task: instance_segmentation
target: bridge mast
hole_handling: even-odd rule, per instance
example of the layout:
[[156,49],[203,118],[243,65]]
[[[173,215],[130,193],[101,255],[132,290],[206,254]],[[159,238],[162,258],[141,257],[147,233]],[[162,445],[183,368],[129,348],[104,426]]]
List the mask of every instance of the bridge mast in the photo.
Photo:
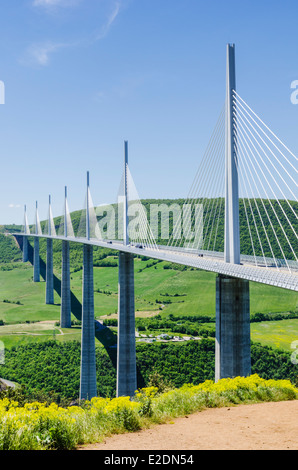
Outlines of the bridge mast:
[[[134,278],[134,256],[132,253],[119,251],[118,278],[118,327],[117,350],[117,388],[116,392],[117,396],[134,396],[137,386],[136,355],[135,332],[135,301]],[[128,173],[128,144],[125,140],[124,149],[124,162],[125,168],[124,175],[124,192],[123,227],[124,231],[123,236],[123,245],[129,245],[128,224],[128,183],[127,179]]]
[[123,217],[123,242],[124,246],[129,244],[128,225],[128,143],[126,140],[124,143],[124,186]]
[[[85,399],[89,400],[97,395],[96,368],[95,341],[94,297],[94,284],[93,261],[93,246],[89,243],[83,245],[83,276],[82,299],[82,322],[81,345],[81,358],[80,381],[80,399]],[[86,239],[90,242],[90,191],[89,170],[87,173],[87,186],[86,209]]]
[[[61,300],[60,323],[61,328],[71,328],[71,300],[70,277],[70,251],[69,242],[66,240],[62,240],[62,265],[61,288]],[[67,238],[68,236],[68,229],[67,198],[67,188],[65,185],[64,211],[64,237]]]
[[[53,241],[51,238],[47,238],[47,248],[46,271],[46,304],[54,304],[54,290],[53,267]],[[48,235],[50,236],[54,235],[52,232],[52,228],[51,205],[51,197],[49,194],[49,201],[48,224]]]
[[[23,236],[23,262],[27,262],[29,260],[28,253],[28,240],[27,236]],[[26,205],[24,205],[24,234],[30,234],[29,224],[28,223],[27,214]]]
[[236,122],[234,118],[233,105],[234,91],[236,91],[235,55],[235,44],[227,44],[227,60],[226,83],[226,138],[225,185],[226,183],[225,192],[225,262],[236,264],[240,264],[240,245],[239,222],[239,203],[237,158],[235,149],[236,145]]
[[[219,274],[216,280],[216,335],[215,358],[215,381],[226,377],[247,376],[251,374],[250,327],[250,304],[249,281]],[[238,164],[235,151],[236,139],[236,122],[233,116],[233,97],[236,86],[235,71],[235,45],[227,44],[227,85],[226,98],[226,167],[225,180],[226,184],[225,207],[225,263],[240,264],[239,206],[238,181]]]
[[[39,246],[39,238],[36,236],[34,239],[34,249],[33,264],[34,268],[33,279],[34,282],[40,282],[40,267]],[[39,235],[38,230],[38,225],[39,221],[38,214],[38,204],[36,200],[35,224],[35,235]]]
[[89,171],[87,171],[87,186],[86,205],[86,236],[87,240],[90,240],[90,216],[89,199],[89,192],[90,182],[89,175]]

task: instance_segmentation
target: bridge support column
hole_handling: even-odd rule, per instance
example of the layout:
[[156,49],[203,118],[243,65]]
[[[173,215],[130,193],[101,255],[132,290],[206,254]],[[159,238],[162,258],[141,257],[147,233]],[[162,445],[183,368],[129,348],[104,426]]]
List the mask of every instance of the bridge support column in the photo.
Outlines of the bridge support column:
[[215,361],[215,380],[217,381],[222,378],[241,376],[247,376],[251,374],[250,316],[249,281],[218,275],[216,282],[216,338]]
[[117,396],[134,396],[137,386],[136,359],[135,330],[135,310],[134,287],[134,257],[131,253],[120,252],[119,257],[118,299],[118,334],[117,357]]
[[28,254],[28,237],[24,236],[23,237],[23,253],[22,258],[23,262],[28,262],[29,259]]
[[70,279],[70,270],[69,247],[69,241],[62,241],[62,269],[61,292],[61,307],[60,320],[60,324],[62,328],[71,328],[71,302]]
[[51,239],[47,239],[47,250],[46,271],[46,304],[54,304],[54,289],[53,268],[53,240]]
[[36,237],[34,239],[34,244],[33,263],[33,271],[34,269],[33,278],[34,282],[40,282],[40,265],[39,246],[39,239],[40,238]]
[[83,245],[83,291],[82,314],[82,326],[81,349],[81,367],[80,390],[80,399],[85,399],[89,400],[93,397],[97,396],[96,371],[95,344],[95,330],[94,307],[94,292],[93,269],[93,247],[90,245]]

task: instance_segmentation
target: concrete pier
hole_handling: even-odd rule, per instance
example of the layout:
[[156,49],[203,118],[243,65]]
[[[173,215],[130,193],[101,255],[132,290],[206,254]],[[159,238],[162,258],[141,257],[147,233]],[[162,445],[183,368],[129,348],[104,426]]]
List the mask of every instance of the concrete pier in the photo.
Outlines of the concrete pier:
[[53,240],[51,239],[47,239],[47,249],[46,270],[46,304],[54,304],[54,288],[53,267]]
[[251,373],[251,353],[250,330],[250,310],[249,281],[217,275],[216,284],[216,338],[215,361],[215,379],[216,381],[222,378],[241,376],[249,376]]
[[22,261],[24,262],[28,262],[29,259],[28,254],[28,237],[24,236],[23,237],[23,250]]
[[82,326],[81,349],[81,367],[80,390],[80,399],[85,399],[89,400],[93,397],[97,396],[96,373],[95,344],[95,329],[94,306],[94,292],[93,269],[93,247],[90,245],[83,245],[83,291],[82,314]]
[[237,146],[236,136],[237,134],[237,115],[234,114],[234,94],[236,90],[235,55],[235,45],[227,44],[227,68],[226,91],[226,114],[225,165],[225,236],[224,241],[225,245],[224,254],[225,262],[236,264],[240,264],[240,240],[239,217],[239,199],[238,176],[238,159],[236,150]]
[[33,266],[33,281],[36,282],[40,282],[40,265],[39,246],[39,239],[40,238],[36,237],[34,239],[34,247]]
[[[22,258],[23,262],[27,262],[29,261],[28,242],[28,238],[27,236],[23,236],[23,245],[22,250],[23,248],[23,254]],[[26,205],[24,205],[24,234],[30,234],[30,230],[28,222],[27,214]]]
[[134,396],[137,386],[136,359],[135,324],[135,310],[134,287],[134,259],[133,255],[123,252],[119,252],[119,259],[118,295],[118,334],[117,357],[117,396]]
[[60,320],[60,324],[62,328],[71,328],[71,302],[70,279],[70,270],[69,247],[69,241],[62,241],[62,269],[61,292],[61,305]]

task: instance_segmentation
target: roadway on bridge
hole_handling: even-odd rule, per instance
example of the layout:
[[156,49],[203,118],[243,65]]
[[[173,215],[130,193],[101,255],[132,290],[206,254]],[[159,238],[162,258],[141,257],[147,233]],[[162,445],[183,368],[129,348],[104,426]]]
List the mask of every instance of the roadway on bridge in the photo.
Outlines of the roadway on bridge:
[[[247,280],[257,282],[298,292],[298,272],[294,270],[289,271],[287,268],[282,267],[254,266],[247,262],[238,265],[227,263],[221,258],[214,256],[213,251],[209,256],[205,251],[203,257],[183,249],[173,248],[165,246],[157,246],[153,248],[138,244],[124,245],[122,241],[117,241],[81,238],[77,237],[67,237],[29,234],[30,237],[49,238],[57,240],[61,240],[112,249],[116,251],[121,251],[169,262],[192,267],[228,276]],[[21,234],[13,234],[19,236]]]

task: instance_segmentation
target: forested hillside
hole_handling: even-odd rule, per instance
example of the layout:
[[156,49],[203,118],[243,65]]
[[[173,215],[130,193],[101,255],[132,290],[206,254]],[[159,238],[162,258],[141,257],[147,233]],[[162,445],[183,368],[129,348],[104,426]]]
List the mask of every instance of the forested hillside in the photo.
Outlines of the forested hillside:
[[[59,402],[67,402],[78,398],[80,377],[80,343],[75,341],[60,343],[49,341],[49,342],[20,346],[7,351],[5,365],[0,365],[0,376],[25,385],[27,396],[34,397],[49,396]],[[214,381],[214,364],[215,356],[214,339],[205,339],[178,344],[171,343],[137,344],[137,359],[138,387],[149,385],[154,380],[161,386],[165,384],[172,387],[179,387],[186,383],[197,384],[209,379]],[[252,344],[252,373],[256,373],[266,379],[288,379],[297,384],[298,374],[298,366],[291,362],[289,353],[262,346],[258,344]],[[110,350],[110,355],[102,348],[96,348],[97,374],[97,384],[99,396],[115,397],[116,387],[115,350]]]
[[[286,201],[250,200],[239,200],[241,254],[272,257],[272,250],[276,258],[283,258],[283,254],[289,260],[295,260],[294,253],[298,254],[298,241],[293,230],[283,230],[282,226],[287,226],[288,220],[297,234],[298,231],[298,223],[294,213],[298,214],[298,202],[290,201],[291,207]],[[222,252],[224,248],[224,199],[211,199],[203,203],[204,210],[203,214],[204,226],[204,244],[202,248]],[[1,226],[0,233],[0,263],[9,263],[21,259],[21,255],[14,241],[7,233],[21,230],[20,226]],[[150,205],[154,204],[157,209],[163,206],[168,208],[169,232],[169,238],[173,233],[173,223],[175,226],[175,220],[173,221],[174,208],[179,206],[181,213],[185,199],[170,200],[148,199],[141,201],[147,212],[147,219],[150,221]],[[95,266],[105,266],[104,258],[115,256],[115,250],[94,248],[94,260]],[[82,258],[82,247],[76,244],[72,244],[71,255],[71,265],[73,270],[80,269]],[[82,211],[71,212],[71,218],[75,235],[82,225]],[[168,244],[169,239],[162,239],[160,215],[154,215],[160,219],[151,221],[158,227],[158,235],[155,241],[159,244]],[[59,241],[54,241],[54,264],[59,265],[61,258],[61,247]],[[46,258],[46,243],[41,240],[40,253],[44,262]],[[185,241],[182,229],[181,239],[172,241],[176,244],[183,246]],[[54,221],[58,233],[62,218],[57,216]],[[115,204],[116,237],[117,239],[117,222],[118,216],[117,208]],[[44,220],[41,224],[43,232],[47,231],[47,224]],[[107,263],[117,263],[117,260],[110,259]],[[194,216],[194,208],[197,201],[193,201],[193,207],[192,216]],[[99,222],[106,215],[105,211],[102,216],[98,218]],[[262,239],[262,247],[261,247],[258,239]],[[280,223],[277,222],[275,215],[277,215]],[[214,214],[214,207],[218,208]]]
[[[202,337],[200,341],[194,341],[159,343],[137,343],[138,386],[142,387],[151,383],[153,376],[158,377],[161,382],[177,387],[187,383],[197,383],[214,378],[214,361],[215,349],[214,345],[215,327],[214,318],[199,306],[197,298],[198,289],[192,278],[198,271],[169,263],[159,263],[141,256],[142,260],[136,258],[136,305],[149,314],[158,309],[162,315],[151,319],[137,318],[136,327],[141,331],[151,332],[169,328],[172,332]],[[70,340],[65,342],[53,341],[32,342],[25,345],[7,348],[5,352],[5,364],[0,366],[0,376],[26,386],[26,393],[32,397],[51,394],[56,401],[70,401],[78,398],[80,377],[80,342]],[[298,366],[291,362],[291,353],[252,343],[252,371],[264,378],[289,379],[297,384]],[[103,347],[96,347],[98,393],[102,396],[115,396],[116,384],[116,349],[105,343]],[[10,236],[8,232],[21,232],[21,226],[1,226],[0,231],[0,270],[12,270],[23,257],[14,237]],[[103,274],[96,279],[95,290],[101,304],[106,301],[109,306],[101,315],[117,311],[117,306],[111,303],[117,296],[117,276],[112,277],[116,271],[112,268],[101,285]],[[224,209],[223,201],[212,200],[209,205],[204,206],[204,218],[208,219],[209,215],[208,209],[212,204],[221,207],[215,228],[210,231],[207,237],[209,245],[203,247],[223,251]],[[240,201],[241,249],[243,254],[252,255],[251,246],[251,236],[257,242],[257,232],[247,230],[247,214],[244,203]],[[70,258],[73,285],[78,285],[81,292],[81,282],[79,278],[83,260],[82,245],[71,242]],[[94,247],[94,266],[103,267],[107,266],[114,267],[118,264],[117,251]],[[59,278],[61,268],[61,241],[53,240],[54,263]],[[142,201],[149,214],[150,204],[165,204],[169,206],[176,204],[181,208],[185,200],[150,200]],[[214,285],[200,279],[201,296],[210,299],[207,294],[214,291]],[[279,320],[269,310],[268,318],[263,314],[257,313],[251,320],[257,322]],[[254,295],[268,303],[268,299],[260,289],[265,286],[252,286],[252,301]],[[78,230],[82,215],[80,211],[71,214],[74,231]],[[44,266],[46,259],[46,239],[40,239],[40,255]],[[297,315],[281,308],[272,312],[287,312],[280,317],[288,322],[291,317],[296,321]],[[284,205],[284,211],[298,231],[297,223],[288,205]],[[270,245],[275,246],[275,235],[268,222],[267,232],[270,236]],[[161,227],[159,226],[157,242],[167,244],[168,240],[161,238]],[[298,253],[297,241],[288,233],[292,245]],[[266,256],[271,256],[269,247],[264,242],[263,247]],[[171,235],[173,229],[173,215],[170,210],[169,215]],[[293,259],[293,254],[284,246],[284,251],[289,259]],[[54,219],[57,232],[60,225],[61,217]],[[264,205],[269,213],[273,206],[264,201]],[[274,225],[274,231],[282,236],[279,225]],[[105,320],[108,325],[117,325],[116,320]],[[270,299],[275,306],[278,302],[270,292]],[[181,315],[178,319],[171,316],[171,312]],[[260,232],[265,229],[261,224],[257,227]],[[29,299],[26,306],[34,309]],[[297,203],[291,203],[297,212],[298,207]],[[268,312],[268,308],[263,309],[254,312]],[[46,223],[42,222],[42,229],[46,231]],[[39,309],[41,304],[36,301],[34,305]],[[280,207],[276,205],[274,210],[278,211]],[[10,302],[16,301],[11,295]],[[96,270],[103,273],[107,270]],[[77,300],[79,311],[81,306]],[[29,240],[32,246],[33,239]]]

